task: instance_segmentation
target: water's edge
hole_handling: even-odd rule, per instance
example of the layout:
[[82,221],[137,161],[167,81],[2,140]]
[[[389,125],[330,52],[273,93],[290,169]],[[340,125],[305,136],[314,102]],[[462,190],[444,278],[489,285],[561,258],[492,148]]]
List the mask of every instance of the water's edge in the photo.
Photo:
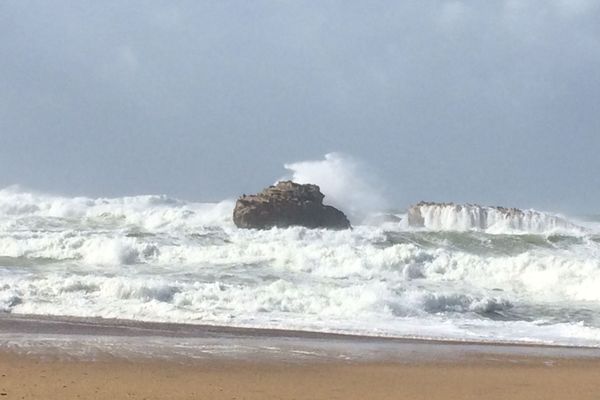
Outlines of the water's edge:
[[600,358],[600,349],[580,347],[449,341],[376,337],[288,330],[239,328],[220,326],[162,323],[110,319],[58,317],[0,314],[0,352],[4,351],[46,359],[97,361],[118,358],[136,360],[168,360],[186,363],[219,360],[305,362],[399,362],[403,363],[422,362],[456,362],[475,358],[492,360],[496,357],[534,358],[543,361],[570,358]]

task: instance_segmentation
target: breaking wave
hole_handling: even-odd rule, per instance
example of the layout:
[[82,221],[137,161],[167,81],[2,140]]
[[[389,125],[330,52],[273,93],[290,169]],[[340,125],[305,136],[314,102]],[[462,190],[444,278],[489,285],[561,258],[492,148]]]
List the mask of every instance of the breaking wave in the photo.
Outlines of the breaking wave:
[[462,231],[476,230],[491,233],[523,233],[546,234],[561,232],[566,232],[572,234],[579,234],[584,232],[583,228],[569,221],[564,217],[534,210],[522,210],[513,208],[495,207],[488,207],[476,205],[463,205],[451,203],[427,203],[423,202],[409,208],[407,217],[409,226],[422,227],[431,230]]
[[383,191],[379,189],[383,185],[377,185],[378,180],[375,174],[369,171],[369,168],[358,160],[340,153],[327,153],[323,160],[303,161],[283,165],[292,174],[281,179],[284,180],[292,180],[298,183],[310,183],[319,185],[322,192],[326,195],[325,202],[341,209],[348,215],[352,223],[360,223],[371,214],[386,209],[389,205]]
[[0,190],[0,310],[13,313],[106,317],[144,320],[357,333],[361,334],[475,340],[488,340],[600,346],[600,238],[594,230],[580,228],[566,218],[533,211],[518,211],[474,206],[418,205],[418,220],[408,223],[416,210],[344,231],[311,230],[298,227],[260,231],[237,229],[231,221],[233,202],[195,203],[162,196],[138,196],[108,199],[72,198],[34,193],[14,187]]

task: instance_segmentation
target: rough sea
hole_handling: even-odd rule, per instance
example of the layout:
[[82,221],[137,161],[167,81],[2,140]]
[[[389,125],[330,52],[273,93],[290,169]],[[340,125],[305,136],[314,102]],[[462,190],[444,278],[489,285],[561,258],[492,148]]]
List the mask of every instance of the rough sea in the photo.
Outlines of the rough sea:
[[0,190],[0,312],[16,314],[113,318],[133,320],[346,333],[361,335],[471,341],[550,344],[600,347],[600,223],[593,218],[580,219],[531,210],[508,217],[494,214],[494,209],[471,206],[458,209],[434,205],[422,207],[423,227],[408,226],[405,211],[371,212],[353,220],[353,229],[344,231],[312,230],[298,227],[263,231],[237,229],[232,222],[233,199],[217,203],[196,203],[158,195],[111,198],[61,197],[11,187]]

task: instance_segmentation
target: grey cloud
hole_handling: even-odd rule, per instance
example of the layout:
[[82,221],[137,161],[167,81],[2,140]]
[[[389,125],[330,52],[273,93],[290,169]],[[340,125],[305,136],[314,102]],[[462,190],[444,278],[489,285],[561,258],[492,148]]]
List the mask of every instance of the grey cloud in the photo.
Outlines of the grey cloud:
[[367,162],[378,172],[399,207],[420,199],[466,201],[596,212],[600,201],[600,160],[600,8],[595,1],[508,1],[493,2],[467,1],[347,2],[237,1],[175,2],[7,1],[0,3],[0,186],[18,183],[37,189],[71,194],[114,195],[159,192],[196,200],[213,200],[255,190],[281,176],[283,163],[318,158],[330,151],[343,151]]

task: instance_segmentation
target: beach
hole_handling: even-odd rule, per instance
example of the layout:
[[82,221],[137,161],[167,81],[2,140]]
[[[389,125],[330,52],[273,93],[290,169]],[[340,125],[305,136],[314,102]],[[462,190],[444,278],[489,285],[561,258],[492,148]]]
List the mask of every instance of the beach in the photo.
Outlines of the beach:
[[527,358],[517,359],[502,357],[492,361],[474,359],[452,363],[426,362],[349,362],[305,363],[212,361],[204,363],[182,364],[175,361],[129,360],[120,359],[97,361],[49,361],[33,357],[1,352],[0,357],[0,393],[6,399],[96,399],[117,398],[140,399],[188,399],[199,398],[222,399],[504,399],[597,399],[600,392],[600,364],[599,360],[563,359],[550,364],[544,359]]
[[[600,282],[600,227],[593,219],[577,224],[562,217],[533,210],[518,211],[492,207],[421,203],[405,213],[385,214],[382,220],[340,231],[294,227],[266,230],[238,229],[231,221],[232,202],[196,203],[153,195],[106,199],[72,198],[10,190],[0,192],[0,399],[404,399],[596,399],[600,393],[600,307],[596,282]],[[423,227],[408,224],[410,213]]]
[[161,324],[130,321],[3,315],[0,321],[0,396],[9,399],[197,399],[445,399],[597,399],[600,392],[600,350],[590,348],[405,340],[292,331],[263,330],[177,324]]

